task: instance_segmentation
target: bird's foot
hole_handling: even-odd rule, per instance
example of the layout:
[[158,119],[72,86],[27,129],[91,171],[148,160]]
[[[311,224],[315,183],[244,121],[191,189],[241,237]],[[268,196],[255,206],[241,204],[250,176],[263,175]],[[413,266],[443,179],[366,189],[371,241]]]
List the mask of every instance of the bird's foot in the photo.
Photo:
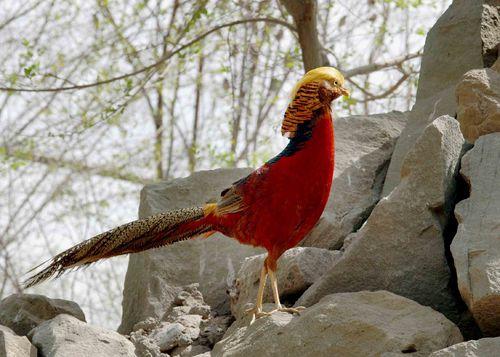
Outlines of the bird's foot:
[[304,306],[292,307],[287,307],[279,306],[281,307],[277,307],[274,311],[273,309],[270,313],[279,312],[285,312],[287,313],[300,315],[300,312],[306,309]]
[[256,306],[249,309],[245,310],[244,314],[247,315],[251,315],[252,317],[250,324],[251,324],[258,318],[266,316],[270,316],[272,312],[266,312],[262,311],[262,308]]
[[262,309],[255,307],[245,310],[244,314],[247,315],[254,315],[258,318],[265,316],[268,316],[272,313],[262,311]]

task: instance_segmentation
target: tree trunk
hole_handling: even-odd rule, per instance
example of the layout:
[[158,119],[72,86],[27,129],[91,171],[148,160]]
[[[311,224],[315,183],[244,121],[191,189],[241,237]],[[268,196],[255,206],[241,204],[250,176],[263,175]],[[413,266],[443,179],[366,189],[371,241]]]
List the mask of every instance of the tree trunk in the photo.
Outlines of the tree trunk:
[[164,177],[163,164],[163,86],[161,83],[157,88],[157,102],[156,113],[154,113],[155,137],[154,155],[156,163],[156,175],[158,179],[162,179]]
[[304,68],[306,72],[317,67],[329,65],[328,59],[324,53],[318,36],[317,23],[317,4],[316,0],[280,0],[281,3],[293,17],[296,26],[302,53]]
[[189,157],[189,169],[191,173],[195,171],[196,167],[198,143],[198,132],[200,113],[200,102],[202,93],[203,77],[203,72],[204,62],[205,58],[202,51],[200,51],[198,61],[197,78],[195,90],[195,106],[193,122],[191,144],[188,157]]

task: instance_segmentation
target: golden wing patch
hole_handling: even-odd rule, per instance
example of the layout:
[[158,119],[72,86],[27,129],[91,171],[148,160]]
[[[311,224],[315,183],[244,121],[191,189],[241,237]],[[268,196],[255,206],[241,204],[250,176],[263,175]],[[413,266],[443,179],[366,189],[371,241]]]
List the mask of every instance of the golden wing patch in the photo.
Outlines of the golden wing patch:
[[244,208],[243,198],[239,188],[240,185],[245,183],[249,176],[247,176],[235,182],[228,188],[221,192],[221,196],[217,203],[217,214],[236,213],[242,211],[245,207]]
[[304,84],[300,87],[291,103],[289,105],[285,113],[281,129],[282,135],[292,139],[296,134],[299,125],[307,121],[312,119],[313,113],[316,110],[320,108],[324,105],[320,100],[319,91],[321,84],[319,81],[315,81]]
[[217,203],[217,214],[221,215],[229,213],[235,213],[239,212],[243,210],[243,200],[241,195],[232,187]]

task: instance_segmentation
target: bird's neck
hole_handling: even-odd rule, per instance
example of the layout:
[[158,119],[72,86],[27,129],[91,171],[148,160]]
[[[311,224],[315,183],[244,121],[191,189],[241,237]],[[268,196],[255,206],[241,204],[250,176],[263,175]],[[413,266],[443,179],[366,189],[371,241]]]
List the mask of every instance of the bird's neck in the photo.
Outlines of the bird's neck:
[[329,107],[325,107],[319,111],[314,119],[311,123],[312,127],[307,131],[306,129],[303,133],[304,137],[310,137],[302,144],[302,148],[298,152],[306,161],[310,160],[312,167],[320,168],[325,170],[329,173],[333,173],[334,153],[334,128],[331,111]]
[[313,118],[299,125],[295,136],[290,140],[288,144],[282,152],[267,163],[272,164],[282,159],[289,158],[297,155],[302,156],[310,156],[313,161],[315,156],[322,156],[316,158],[322,161],[330,158],[333,163],[334,145],[334,130],[331,112],[330,108],[326,107],[315,112]]

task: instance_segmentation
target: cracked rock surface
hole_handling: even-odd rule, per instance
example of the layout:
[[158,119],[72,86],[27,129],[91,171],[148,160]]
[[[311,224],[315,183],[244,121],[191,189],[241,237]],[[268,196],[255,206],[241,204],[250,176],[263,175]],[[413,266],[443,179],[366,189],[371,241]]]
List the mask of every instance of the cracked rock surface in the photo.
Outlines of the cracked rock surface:
[[500,133],[494,133],[479,137],[474,147],[463,156],[461,172],[470,187],[470,197],[456,204],[455,213],[459,224],[457,232],[451,245],[451,249],[457,273],[458,287],[463,298],[481,329],[487,336],[500,336],[500,188]]
[[204,301],[196,283],[182,288],[174,300],[174,304],[161,320],[154,318],[150,318],[134,325],[129,339],[135,344],[138,356],[153,357],[179,356],[186,357],[195,356],[210,351],[214,344],[220,340],[232,321],[232,316],[217,316],[211,312],[210,307]]
[[267,317],[260,318],[250,325],[247,317],[236,321],[229,329],[222,340],[216,344],[212,352],[212,356],[290,356],[366,356],[397,355],[409,353],[413,356],[427,356],[431,352],[463,341],[459,329],[441,314],[429,308],[386,291],[371,292],[362,291],[354,293],[341,293],[326,296],[317,303],[297,316],[279,312]]

